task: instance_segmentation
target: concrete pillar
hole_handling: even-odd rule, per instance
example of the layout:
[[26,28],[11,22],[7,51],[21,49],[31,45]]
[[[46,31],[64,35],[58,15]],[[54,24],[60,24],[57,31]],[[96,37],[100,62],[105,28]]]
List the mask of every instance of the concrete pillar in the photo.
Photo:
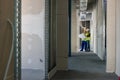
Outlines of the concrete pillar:
[[68,20],[68,0],[57,0],[57,69],[60,70],[67,70],[68,68],[68,57],[69,43],[68,41],[69,37],[69,29],[68,25],[69,27]]
[[107,0],[107,67],[106,68],[107,72],[114,72],[115,71],[115,67],[116,63],[115,65],[116,55],[116,15],[115,17],[116,13],[116,0]]

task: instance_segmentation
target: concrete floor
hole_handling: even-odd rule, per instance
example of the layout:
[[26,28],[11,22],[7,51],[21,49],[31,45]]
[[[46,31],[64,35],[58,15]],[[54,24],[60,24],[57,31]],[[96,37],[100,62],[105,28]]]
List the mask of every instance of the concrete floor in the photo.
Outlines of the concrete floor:
[[22,69],[22,79],[20,80],[44,80],[45,74],[43,70],[35,69]]
[[67,71],[58,71],[55,75],[51,80],[118,80],[117,74],[116,76],[114,73],[109,73],[109,74],[105,72],[106,65],[105,61],[102,61],[97,57],[98,56],[92,53],[88,53],[80,52],[81,53],[77,53],[73,55],[73,56],[69,58],[69,65],[68,63],[69,67],[69,70]]

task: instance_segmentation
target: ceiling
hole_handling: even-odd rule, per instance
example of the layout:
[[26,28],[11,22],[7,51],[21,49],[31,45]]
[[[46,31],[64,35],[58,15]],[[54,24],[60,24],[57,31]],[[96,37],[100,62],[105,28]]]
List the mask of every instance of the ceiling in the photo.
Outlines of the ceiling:
[[87,10],[90,11],[92,10],[95,5],[97,0],[88,0]]
[[81,3],[79,4],[80,6],[80,10],[83,11],[87,11],[85,10],[90,11],[91,11],[93,7],[96,3],[97,0],[78,0],[77,2]]
[[91,18],[92,13],[91,15],[91,13],[93,9],[93,8],[96,4],[96,1],[98,0],[80,0],[79,4],[80,2],[79,6],[80,4],[80,8],[81,16],[80,14],[81,21],[84,20],[82,21],[86,20],[90,20]]

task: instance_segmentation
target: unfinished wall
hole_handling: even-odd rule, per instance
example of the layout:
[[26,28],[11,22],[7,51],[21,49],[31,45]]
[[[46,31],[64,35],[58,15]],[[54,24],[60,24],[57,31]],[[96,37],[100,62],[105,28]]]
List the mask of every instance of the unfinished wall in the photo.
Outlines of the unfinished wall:
[[[8,18],[13,24],[14,20],[14,0],[0,0],[0,80],[4,80],[3,79],[7,65],[10,54],[10,52],[12,44],[13,35],[12,33],[13,29],[12,31],[13,25],[12,27],[11,23],[8,22]],[[7,80],[14,80],[14,54],[11,56],[13,56],[11,62],[10,60],[10,64],[7,75]]]
[[69,49],[68,45],[69,47],[69,41],[68,43],[69,39],[68,41],[69,37],[68,39],[69,33],[69,29],[68,25],[69,27],[68,22],[68,0],[57,0],[57,69],[60,70],[67,70],[68,68],[68,49],[69,51],[68,47]]
[[43,0],[22,0],[22,69],[32,69],[36,70],[35,69],[43,71],[40,75],[44,75],[45,67],[45,40],[44,35],[45,35],[44,31],[45,25],[45,1]]

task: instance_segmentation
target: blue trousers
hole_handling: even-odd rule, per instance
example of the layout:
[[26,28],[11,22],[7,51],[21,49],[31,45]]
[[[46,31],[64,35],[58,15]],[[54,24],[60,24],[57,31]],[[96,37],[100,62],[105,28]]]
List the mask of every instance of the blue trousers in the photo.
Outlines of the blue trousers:
[[90,51],[90,40],[85,41],[87,42],[86,51]]
[[80,52],[81,50],[82,52],[84,48],[86,52],[87,48],[87,42],[86,41],[82,41],[81,48]]

